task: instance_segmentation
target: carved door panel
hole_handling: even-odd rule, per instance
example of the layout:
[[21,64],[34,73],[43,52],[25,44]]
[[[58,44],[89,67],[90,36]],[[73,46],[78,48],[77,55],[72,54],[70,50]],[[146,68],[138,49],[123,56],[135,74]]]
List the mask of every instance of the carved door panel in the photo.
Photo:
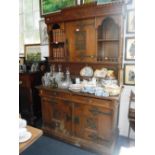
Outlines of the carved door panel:
[[[85,137],[88,138],[92,139],[92,140],[97,142],[98,143],[105,143],[103,142],[107,141],[111,140],[112,136],[112,118],[113,113],[111,109],[103,108],[105,107],[92,106],[86,105],[85,108],[85,126],[85,131],[86,131]],[[92,132],[86,132],[90,129],[94,131]]]
[[52,111],[51,116],[52,120],[51,125],[52,130],[54,130],[56,132],[61,133],[67,135],[71,135],[72,133],[72,106],[70,102],[62,100],[54,99],[55,98],[51,99],[51,107]]
[[51,122],[52,120],[51,115],[52,111],[51,106],[49,99],[45,98],[42,98],[42,114],[43,126],[46,127],[50,127]]
[[110,140],[112,135],[112,111],[109,109],[104,108],[102,107],[87,105],[79,104],[75,104],[74,107],[74,130],[75,136],[77,136],[83,138],[87,140],[93,141],[96,143],[102,143],[106,142]]
[[67,22],[65,24],[66,33],[66,37],[68,44],[68,50],[70,54],[70,61],[81,61],[85,62],[85,61],[89,62],[93,62],[96,61],[96,48],[95,44],[96,40],[95,21],[94,19],[88,19],[86,20],[75,21]]

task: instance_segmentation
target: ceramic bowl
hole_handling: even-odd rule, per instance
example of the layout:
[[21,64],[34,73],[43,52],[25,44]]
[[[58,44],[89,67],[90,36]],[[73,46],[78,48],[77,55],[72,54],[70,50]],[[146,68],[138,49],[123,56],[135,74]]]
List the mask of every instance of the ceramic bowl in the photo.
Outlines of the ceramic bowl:
[[23,139],[21,138],[25,137],[26,133],[27,133],[27,129],[25,128],[19,128],[19,139]]

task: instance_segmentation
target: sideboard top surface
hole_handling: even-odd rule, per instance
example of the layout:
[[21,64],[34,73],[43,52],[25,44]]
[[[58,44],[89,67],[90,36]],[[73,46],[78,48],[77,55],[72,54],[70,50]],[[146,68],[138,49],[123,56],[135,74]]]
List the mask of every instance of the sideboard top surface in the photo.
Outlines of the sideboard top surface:
[[88,97],[95,98],[99,99],[108,100],[118,101],[120,98],[121,92],[120,95],[115,96],[103,97],[99,97],[92,94],[79,92],[73,92],[67,89],[52,88],[49,86],[45,86],[39,85],[41,86],[37,86],[36,88],[42,90],[53,91],[57,92],[70,93],[72,95],[76,94],[76,95]]

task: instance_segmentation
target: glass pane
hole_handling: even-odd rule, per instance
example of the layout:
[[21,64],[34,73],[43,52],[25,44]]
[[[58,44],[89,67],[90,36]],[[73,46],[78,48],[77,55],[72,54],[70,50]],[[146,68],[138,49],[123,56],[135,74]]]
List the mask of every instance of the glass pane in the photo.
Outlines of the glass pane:
[[20,15],[23,11],[23,0],[19,0],[19,13]]
[[22,33],[23,31],[23,14],[21,15],[19,15],[19,33]]
[[20,33],[19,38],[19,53],[24,53],[24,33]]
[[33,35],[34,39],[33,37],[34,40],[34,43],[40,43],[40,38],[39,29],[38,31],[34,31]]
[[33,11],[39,11],[39,9],[40,11],[39,0],[33,0]]
[[25,13],[24,20],[24,31],[33,31],[33,15],[30,13],[26,14]]
[[49,55],[49,49],[48,45],[43,45],[45,46],[41,46],[42,59],[43,60],[44,60],[43,57],[48,57]]
[[33,37],[34,39],[33,35],[33,31],[27,31],[25,32],[24,33],[24,44],[33,44],[34,42]]
[[34,30],[39,30],[39,25],[40,15],[39,11],[35,12],[34,13]]
[[32,12],[32,2],[34,1],[30,0],[23,0],[23,9],[24,13],[27,13],[30,12],[28,13]]

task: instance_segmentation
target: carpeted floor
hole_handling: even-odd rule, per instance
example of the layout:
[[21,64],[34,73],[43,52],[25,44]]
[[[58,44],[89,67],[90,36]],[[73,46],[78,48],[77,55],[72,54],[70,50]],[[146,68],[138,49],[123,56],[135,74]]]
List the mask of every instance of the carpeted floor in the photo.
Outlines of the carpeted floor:
[[[20,154],[23,155],[97,155],[96,153],[90,152],[76,147],[71,145],[57,140],[46,136],[43,136],[39,139],[32,145],[26,150],[22,153]],[[114,155],[119,155],[120,148],[123,146],[124,147],[129,147],[129,140],[127,138],[123,137],[119,137],[117,142],[115,151]]]

